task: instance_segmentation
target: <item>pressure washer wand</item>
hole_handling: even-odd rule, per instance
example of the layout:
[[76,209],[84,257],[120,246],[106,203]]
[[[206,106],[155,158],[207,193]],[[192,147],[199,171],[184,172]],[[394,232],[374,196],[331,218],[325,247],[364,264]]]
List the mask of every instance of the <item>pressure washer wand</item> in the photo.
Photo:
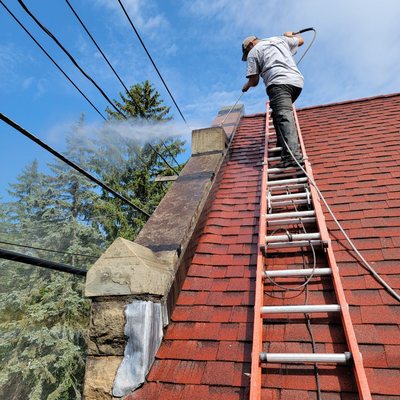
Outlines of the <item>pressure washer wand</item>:
[[231,108],[227,114],[224,119],[220,124],[219,126],[221,126],[222,128],[222,126],[225,122],[228,117],[232,111],[236,106],[244,94],[246,92],[242,92],[241,94],[235,103]]
[[297,32],[293,32],[293,35],[295,35],[303,33],[309,31],[315,31],[315,29],[311,27],[312,28],[307,28],[300,30]]

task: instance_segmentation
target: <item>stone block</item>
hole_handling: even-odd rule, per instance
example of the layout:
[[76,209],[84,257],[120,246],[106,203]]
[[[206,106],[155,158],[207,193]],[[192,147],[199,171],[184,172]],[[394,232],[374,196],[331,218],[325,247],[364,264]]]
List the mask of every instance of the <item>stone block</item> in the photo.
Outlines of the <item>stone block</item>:
[[88,356],[86,360],[86,367],[85,378],[84,393],[83,395],[85,400],[111,400],[116,399],[112,394],[112,388],[117,370],[123,358],[118,356],[96,357]]
[[207,128],[195,130],[192,131],[192,155],[207,153],[212,152],[222,152],[226,149],[227,145],[227,137],[225,132],[222,127],[210,127],[212,128]]
[[179,256],[184,250],[191,237],[193,231],[208,195],[216,174],[217,174],[223,158],[221,154],[209,154],[193,157],[188,161],[177,180],[164,197],[155,211],[140,232],[135,242],[152,250],[158,254],[162,251],[173,251]]
[[88,343],[88,355],[114,355],[123,356],[126,342],[126,338],[124,333],[125,321],[124,309],[127,303],[123,301],[92,301],[91,314]]
[[89,270],[87,274],[85,292],[85,296],[90,297],[94,297],[124,295],[143,295],[148,294],[160,297],[166,296],[174,278],[174,265],[176,262],[176,256],[175,252],[164,252],[156,254],[151,250],[141,245],[122,238],[117,238],[106,251]]

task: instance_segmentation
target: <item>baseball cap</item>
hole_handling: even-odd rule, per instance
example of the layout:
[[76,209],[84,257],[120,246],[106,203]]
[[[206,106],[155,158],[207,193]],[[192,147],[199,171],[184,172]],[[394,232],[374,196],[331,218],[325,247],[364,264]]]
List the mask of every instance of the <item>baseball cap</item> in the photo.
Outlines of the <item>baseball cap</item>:
[[247,61],[248,50],[247,49],[248,45],[254,40],[258,38],[255,36],[249,36],[245,38],[242,43],[242,53],[243,51],[242,61]]

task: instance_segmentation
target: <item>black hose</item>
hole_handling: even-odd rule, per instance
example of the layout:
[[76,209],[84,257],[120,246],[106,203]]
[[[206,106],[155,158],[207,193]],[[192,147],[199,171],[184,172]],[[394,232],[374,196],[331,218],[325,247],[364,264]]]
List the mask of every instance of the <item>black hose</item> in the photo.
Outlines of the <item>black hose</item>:
[[299,64],[305,56],[310,49],[314,42],[316,37],[316,30],[313,28],[306,28],[297,32],[293,32],[294,36],[295,35],[306,32],[311,31],[315,32],[314,33],[313,37],[310,43],[305,51],[297,63],[298,66]]

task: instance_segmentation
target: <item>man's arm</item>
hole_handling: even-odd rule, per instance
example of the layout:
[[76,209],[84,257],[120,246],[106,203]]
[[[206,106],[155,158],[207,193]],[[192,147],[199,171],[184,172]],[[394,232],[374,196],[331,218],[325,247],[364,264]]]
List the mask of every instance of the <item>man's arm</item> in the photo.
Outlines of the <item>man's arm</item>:
[[250,87],[254,87],[258,85],[259,81],[259,76],[258,74],[256,75],[252,75],[248,77],[248,82],[243,86],[242,91],[243,92],[247,92],[247,91]]
[[293,32],[286,32],[285,31],[284,36],[289,37],[296,37],[299,41],[298,47],[299,45],[299,47],[303,45],[304,43],[304,42],[303,38],[299,35],[294,35]]

